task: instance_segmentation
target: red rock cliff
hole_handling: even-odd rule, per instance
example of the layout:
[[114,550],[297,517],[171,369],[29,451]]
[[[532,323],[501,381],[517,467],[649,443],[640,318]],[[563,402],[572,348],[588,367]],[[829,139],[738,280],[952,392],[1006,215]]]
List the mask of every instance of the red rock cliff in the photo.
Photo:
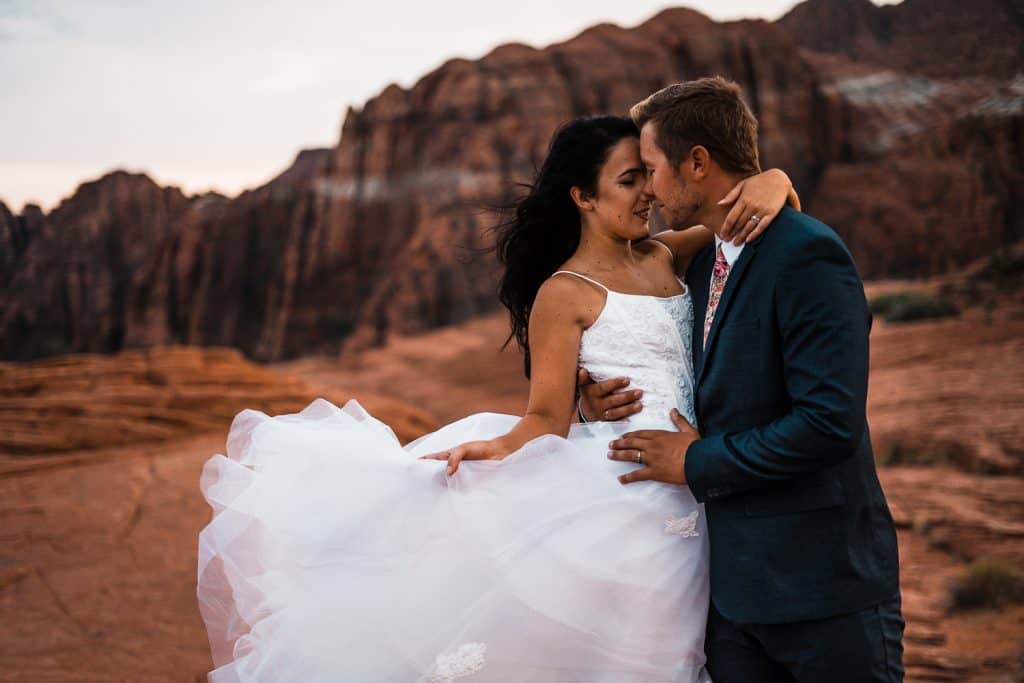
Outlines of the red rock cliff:
[[[1024,78],[1021,74],[1022,23],[1013,3],[990,0],[964,5],[942,0],[942,12],[919,0],[881,9],[864,0],[810,0],[775,24],[755,20],[720,24],[688,9],[669,10],[631,30],[600,24],[565,43],[539,50],[520,45],[504,45],[478,61],[451,60],[407,90],[392,85],[346,117],[339,144],[331,150],[308,150],[274,182],[230,200],[214,195],[190,198],[141,177],[118,172],[84,185],[52,213],[0,211],[0,358],[21,359],[72,351],[106,351],[171,342],[236,346],[257,359],[274,359],[331,349],[372,345],[388,337],[466,320],[496,306],[494,261],[474,253],[489,242],[488,228],[495,218],[483,209],[508,198],[516,182],[528,181],[556,125],[577,115],[623,111],[646,94],[670,82],[719,72],[740,82],[762,124],[762,162],[788,170],[811,212],[833,225],[849,242],[865,276],[920,275],[945,271],[1024,235],[1021,158]],[[978,31],[997,31],[983,42]]]

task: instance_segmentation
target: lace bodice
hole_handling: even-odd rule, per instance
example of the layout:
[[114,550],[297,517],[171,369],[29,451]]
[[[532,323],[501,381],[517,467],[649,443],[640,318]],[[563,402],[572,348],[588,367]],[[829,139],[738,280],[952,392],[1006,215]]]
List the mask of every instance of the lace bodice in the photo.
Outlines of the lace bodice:
[[626,421],[644,426],[671,427],[669,412],[674,407],[693,424],[697,424],[694,413],[694,378],[691,353],[692,324],[694,311],[688,288],[683,294],[667,297],[625,294],[609,290],[599,283],[572,271],[558,271],[582,278],[604,289],[607,293],[605,305],[595,322],[583,332],[579,357],[580,364],[597,381],[623,376],[631,378],[631,386],[644,390],[642,411],[630,417]]

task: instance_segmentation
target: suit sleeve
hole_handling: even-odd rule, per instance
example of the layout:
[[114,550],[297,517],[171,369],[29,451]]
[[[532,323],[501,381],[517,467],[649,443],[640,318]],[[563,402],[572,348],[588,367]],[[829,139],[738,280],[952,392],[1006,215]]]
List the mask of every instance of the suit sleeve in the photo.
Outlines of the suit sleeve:
[[866,402],[868,375],[870,318],[861,281],[849,254],[836,238],[816,237],[794,252],[792,261],[783,269],[775,290],[776,320],[781,340],[785,386],[790,399],[790,411],[768,424],[743,431],[703,439],[693,443],[687,453],[685,467],[688,484],[699,501],[769,487],[810,472],[832,466],[855,452],[866,429]]

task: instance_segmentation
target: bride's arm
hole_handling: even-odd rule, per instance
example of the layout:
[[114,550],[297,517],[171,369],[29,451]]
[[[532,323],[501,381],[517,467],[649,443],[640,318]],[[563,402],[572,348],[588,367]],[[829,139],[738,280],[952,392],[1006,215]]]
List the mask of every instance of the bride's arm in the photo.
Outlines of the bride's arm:
[[[723,239],[734,241],[738,244],[749,242],[760,236],[787,203],[797,210],[801,209],[800,201],[788,176],[779,169],[771,169],[741,181],[720,201],[720,205],[733,205],[723,224],[722,231]],[[694,255],[714,241],[714,234],[703,226],[696,226],[683,230],[662,232],[652,237],[667,245],[674,254],[676,271],[680,273],[685,271]],[[756,215],[760,220],[755,222],[749,219]]]
[[702,225],[698,225],[682,230],[667,230],[653,236],[652,239],[659,241],[668,246],[673,255],[674,267],[675,271],[681,274],[685,273],[689,263],[695,254],[705,247],[714,243],[714,232]]
[[493,439],[470,442],[446,451],[425,456],[425,458],[449,461],[447,474],[454,474],[462,460],[501,459],[520,448],[532,439],[547,434],[566,437],[575,409],[574,402],[580,340],[587,316],[585,298],[580,296],[581,287],[567,278],[555,277],[544,283],[538,293],[530,316],[529,339],[531,366],[529,401],[526,413],[509,433]]
[[[733,205],[722,225],[722,239],[734,241],[737,245],[752,241],[762,234],[771,222],[787,203],[798,211],[802,210],[800,200],[787,174],[780,169],[770,169],[757,175],[741,180],[718,204],[723,205]],[[757,216],[760,221],[751,221],[752,216]]]

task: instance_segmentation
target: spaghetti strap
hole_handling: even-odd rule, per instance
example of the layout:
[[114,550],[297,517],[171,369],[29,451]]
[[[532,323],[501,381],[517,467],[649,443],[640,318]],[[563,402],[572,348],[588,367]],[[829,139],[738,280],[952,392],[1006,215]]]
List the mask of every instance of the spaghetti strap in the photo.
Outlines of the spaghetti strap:
[[567,270],[559,270],[552,274],[552,276],[559,274],[567,274],[572,275],[587,281],[603,289],[606,293],[611,291],[605,286],[599,282],[593,279],[576,272]]
[[665,249],[674,259],[675,255],[670,247],[663,242],[659,240],[653,238],[649,240],[655,243]]

